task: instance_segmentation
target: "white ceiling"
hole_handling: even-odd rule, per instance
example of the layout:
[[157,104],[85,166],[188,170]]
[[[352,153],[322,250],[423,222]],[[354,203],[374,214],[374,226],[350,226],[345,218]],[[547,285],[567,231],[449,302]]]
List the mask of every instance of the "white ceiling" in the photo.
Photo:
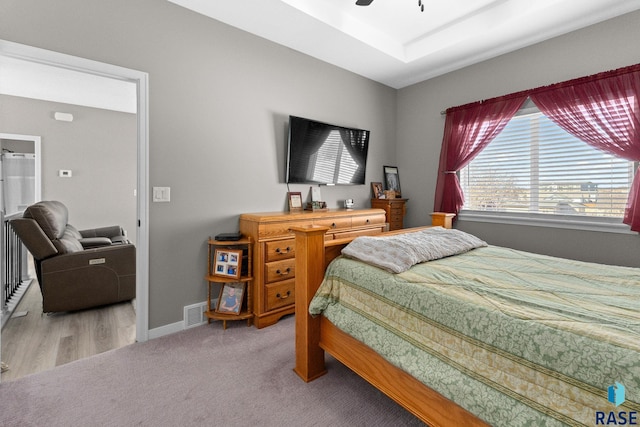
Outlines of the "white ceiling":
[[168,0],[176,4],[392,87],[401,88],[517,49],[636,10],[640,10],[640,0],[422,0],[425,6],[424,12],[419,11],[418,0],[374,0],[370,6],[356,6],[354,0]]

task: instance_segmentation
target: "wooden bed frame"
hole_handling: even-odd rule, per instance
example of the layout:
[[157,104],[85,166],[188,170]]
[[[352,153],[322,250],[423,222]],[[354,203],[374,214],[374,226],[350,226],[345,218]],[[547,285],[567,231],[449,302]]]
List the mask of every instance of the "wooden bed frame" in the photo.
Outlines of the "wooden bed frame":
[[[294,370],[305,382],[309,382],[327,373],[324,358],[325,351],[334,357],[424,422],[430,426],[488,426],[485,422],[388,362],[369,347],[341,331],[322,316],[310,317],[308,310],[310,302],[323,279],[326,267],[352,239],[325,241],[326,227],[313,226],[306,228],[291,228],[296,237],[296,274],[295,295],[296,331],[295,335],[296,355],[296,365]],[[433,214],[433,225],[442,225],[450,229],[450,214]],[[383,233],[387,235],[415,231],[423,227]]]

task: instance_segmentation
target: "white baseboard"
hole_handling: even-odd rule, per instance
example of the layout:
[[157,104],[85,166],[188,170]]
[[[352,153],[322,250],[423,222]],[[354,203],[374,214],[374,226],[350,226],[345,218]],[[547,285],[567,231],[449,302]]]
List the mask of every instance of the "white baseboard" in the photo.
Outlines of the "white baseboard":
[[153,339],[157,338],[177,332],[184,330],[184,321],[180,321],[149,330],[149,339]]
[[[148,338],[151,339],[158,338],[162,336],[182,331],[190,327],[198,326],[207,323],[207,319],[202,314],[202,310],[205,309],[207,302],[203,302],[184,307],[183,316],[183,321],[170,324],[149,330]],[[196,319],[190,319],[187,322],[187,316],[189,316],[190,311],[195,309],[200,316]],[[192,311],[190,315],[194,315]]]

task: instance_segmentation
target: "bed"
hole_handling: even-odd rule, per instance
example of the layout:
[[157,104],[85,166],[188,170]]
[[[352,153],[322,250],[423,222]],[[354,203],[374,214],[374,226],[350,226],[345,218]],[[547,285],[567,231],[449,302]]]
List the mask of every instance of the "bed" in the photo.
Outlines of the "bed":
[[[306,382],[325,374],[324,351],[332,355],[430,426],[519,425],[596,425],[596,416],[605,421],[611,416],[637,417],[640,407],[640,269],[605,266],[537,255],[485,244],[426,262],[420,262],[398,273],[382,261],[378,267],[341,253],[351,241],[325,241],[323,227],[295,228],[296,239],[296,365],[294,371]],[[436,229],[426,227],[385,233],[379,241],[427,234]],[[622,384],[627,395],[619,407],[610,402],[610,389],[619,391]],[[375,260],[375,251],[368,254]]]

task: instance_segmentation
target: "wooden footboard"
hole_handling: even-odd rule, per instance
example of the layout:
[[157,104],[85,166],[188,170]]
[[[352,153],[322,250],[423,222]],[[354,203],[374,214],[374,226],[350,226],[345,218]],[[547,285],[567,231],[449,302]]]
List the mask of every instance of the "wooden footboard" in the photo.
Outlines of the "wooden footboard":
[[[295,292],[296,332],[296,364],[294,371],[307,383],[326,373],[324,358],[324,351],[326,351],[424,422],[431,426],[487,426],[483,421],[388,362],[369,347],[338,329],[322,316],[314,318],[309,315],[308,308],[310,302],[323,279],[325,270],[329,262],[339,255],[342,248],[348,244],[350,240],[334,240],[325,242],[324,235],[329,228],[315,226],[306,228],[293,228],[296,238],[296,288]],[[418,229],[405,229],[384,234],[397,234]],[[437,215],[438,221],[443,218]]]

